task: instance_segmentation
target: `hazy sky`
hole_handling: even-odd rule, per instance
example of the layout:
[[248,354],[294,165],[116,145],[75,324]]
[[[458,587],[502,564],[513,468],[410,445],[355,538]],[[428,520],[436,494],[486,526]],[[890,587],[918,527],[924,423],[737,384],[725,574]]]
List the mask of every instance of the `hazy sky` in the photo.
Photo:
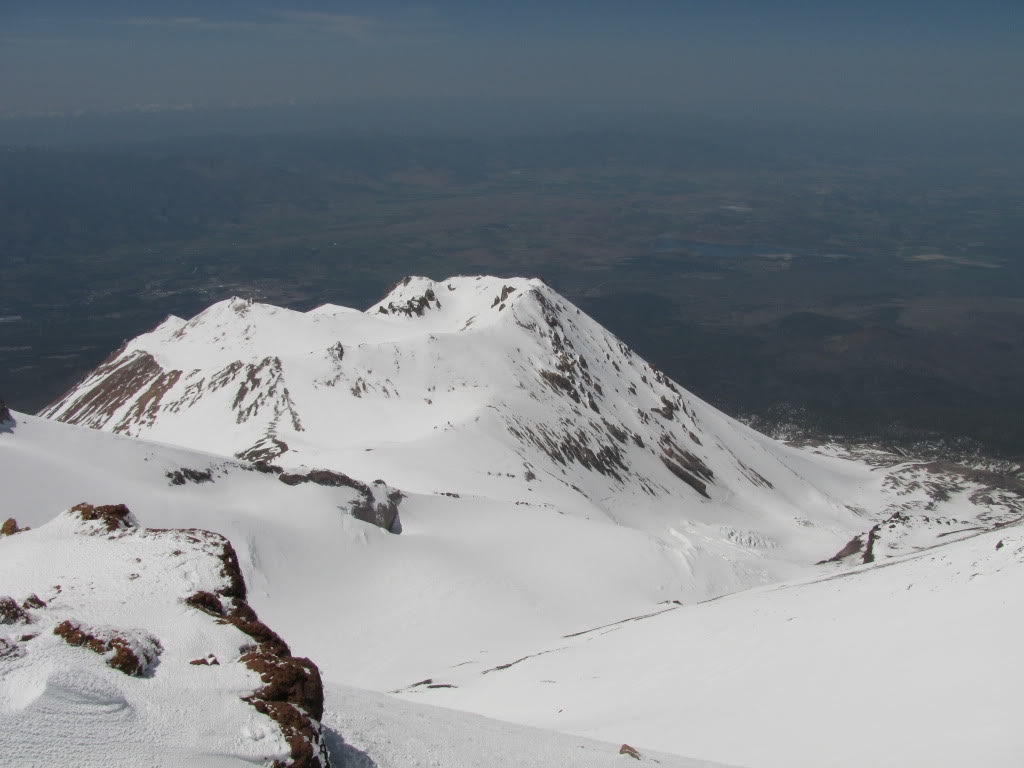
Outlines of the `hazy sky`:
[[0,113],[158,105],[210,106],[358,100],[400,104],[514,104],[607,110],[719,106],[737,110],[798,106],[1024,114],[1024,2],[1020,0],[923,1],[669,0],[439,0],[430,3],[227,0],[191,2],[92,0],[0,0]]

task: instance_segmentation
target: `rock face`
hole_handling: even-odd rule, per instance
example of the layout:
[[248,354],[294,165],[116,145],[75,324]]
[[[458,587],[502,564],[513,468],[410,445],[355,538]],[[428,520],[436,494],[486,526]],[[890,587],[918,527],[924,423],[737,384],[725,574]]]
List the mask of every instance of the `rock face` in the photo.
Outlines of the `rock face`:
[[13,417],[9,408],[4,400],[0,399],[0,424],[4,424],[13,421]]
[[309,483],[327,487],[346,487],[357,491],[361,496],[349,506],[355,518],[375,525],[393,533],[400,533],[401,525],[398,515],[400,503],[404,497],[403,492],[388,487],[382,480],[377,480],[371,485],[360,482],[342,473],[329,470],[317,469],[303,473],[295,472],[285,472],[276,466],[266,465],[260,468],[264,471],[277,472],[279,481],[292,486]]
[[[191,764],[198,755],[217,754],[245,763],[262,762],[280,768],[326,768],[328,761],[320,723],[323,713],[323,690],[318,668],[310,659],[294,657],[285,641],[261,621],[246,600],[246,589],[235,551],[224,536],[200,529],[148,529],[140,527],[126,506],[82,503],[37,529],[0,539],[0,581],[12,594],[0,597],[0,703],[10,715],[0,739],[0,754],[28,732],[40,733],[39,755],[50,764],[94,764],[91,745],[118,742],[132,745],[105,759],[108,765],[140,765],[178,754],[177,764]],[[89,739],[45,739],[52,724],[75,732],[75,700],[99,695],[115,704],[88,717]],[[160,681],[143,689],[141,679]],[[66,753],[70,743],[81,753]],[[197,650],[206,654],[197,665]],[[21,690],[35,690],[27,699]]]

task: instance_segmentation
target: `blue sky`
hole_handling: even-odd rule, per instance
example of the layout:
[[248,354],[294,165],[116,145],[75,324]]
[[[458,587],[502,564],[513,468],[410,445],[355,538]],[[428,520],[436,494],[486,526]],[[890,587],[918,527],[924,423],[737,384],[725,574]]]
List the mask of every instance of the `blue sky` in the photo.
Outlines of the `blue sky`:
[[504,2],[452,0],[428,3],[237,0],[166,2],[110,0],[0,0],[0,112],[119,108],[143,105],[220,105],[369,100],[400,104],[506,103],[601,110],[802,107],[1021,114],[1024,110],[1020,73],[1024,71],[1024,2],[969,2],[828,2],[725,0],[563,0]]

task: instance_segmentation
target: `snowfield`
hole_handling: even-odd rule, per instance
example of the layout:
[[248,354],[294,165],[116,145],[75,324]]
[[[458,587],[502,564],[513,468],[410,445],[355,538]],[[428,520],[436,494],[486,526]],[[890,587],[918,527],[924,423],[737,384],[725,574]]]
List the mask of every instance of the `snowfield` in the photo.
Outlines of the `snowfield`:
[[[640,761],[688,767],[698,759],[743,766],[1013,765],[1023,746],[1012,725],[1024,712],[1014,695],[1022,681],[1010,654],[1021,642],[1022,495],[997,475],[933,462],[828,455],[778,444],[718,412],[642,361],[619,340],[537,280],[460,277],[438,282],[411,277],[366,313],[330,305],[302,313],[235,299],[217,304],[189,321],[173,318],[127,344],[39,418],[20,414],[0,427],[0,515],[37,530],[0,539],[0,595],[35,588],[36,558],[84,585],[56,602],[89,614],[96,572],[85,555],[49,562],[43,554],[102,544],[67,532],[66,510],[80,502],[129,505],[142,527],[211,530],[231,541],[248,588],[247,601],[299,656],[314,660],[326,680],[325,741],[335,766],[633,765],[621,744],[639,749]],[[114,743],[135,722],[139,754],[159,764],[168,734],[147,731],[135,687],[178,676],[172,616],[211,621],[173,596],[201,577],[174,570],[161,601],[128,591],[88,621],[149,633],[166,645],[152,678],[131,679],[49,635],[43,658],[74,651],[119,685],[128,709],[95,709]],[[4,704],[0,757],[55,748],[54,723],[72,709]],[[220,735],[175,745],[194,754],[176,764],[220,765],[275,759],[244,741],[231,752]],[[207,694],[232,700],[217,728],[240,730],[230,711],[263,717],[240,699],[239,685]],[[10,675],[34,654],[0,661],[0,686],[18,689]],[[49,624],[62,620],[43,592]],[[186,665],[179,690],[203,667]]]

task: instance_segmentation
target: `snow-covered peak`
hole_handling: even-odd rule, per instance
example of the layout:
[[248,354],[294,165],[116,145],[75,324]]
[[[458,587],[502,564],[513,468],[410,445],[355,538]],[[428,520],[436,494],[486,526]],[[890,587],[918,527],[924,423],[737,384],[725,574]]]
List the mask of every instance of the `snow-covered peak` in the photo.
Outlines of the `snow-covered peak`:
[[[655,535],[706,573],[693,576],[709,594],[782,575],[789,566],[826,560],[886,514],[866,521],[861,510],[878,508],[880,476],[782,446],[730,419],[639,358],[628,346],[538,279],[462,276],[436,282],[422,276],[403,279],[382,301],[362,312],[327,305],[305,313],[234,298],[214,305],[187,322],[174,319],[137,338],[44,413],[59,420],[228,456],[273,462],[284,468],[315,467],[342,472],[368,485],[379,478],[406,492],[455,494],[542,505],[565,514],[622,525]],[[720,574],[724,551],[734,553]]]
[[398,317],[422,317],[429,313],[433,316],[442,315],[456,331],[471,317],[485,318],[493,309],[494,315],[536,290],[554,292],[538,279],[516,278],[500,278],[488,276],[456,276],[444,281],[437,282],[425,277],[412,276],[405,278],[394,287],[385,298],[367,310],[367,314],[377,314]]

